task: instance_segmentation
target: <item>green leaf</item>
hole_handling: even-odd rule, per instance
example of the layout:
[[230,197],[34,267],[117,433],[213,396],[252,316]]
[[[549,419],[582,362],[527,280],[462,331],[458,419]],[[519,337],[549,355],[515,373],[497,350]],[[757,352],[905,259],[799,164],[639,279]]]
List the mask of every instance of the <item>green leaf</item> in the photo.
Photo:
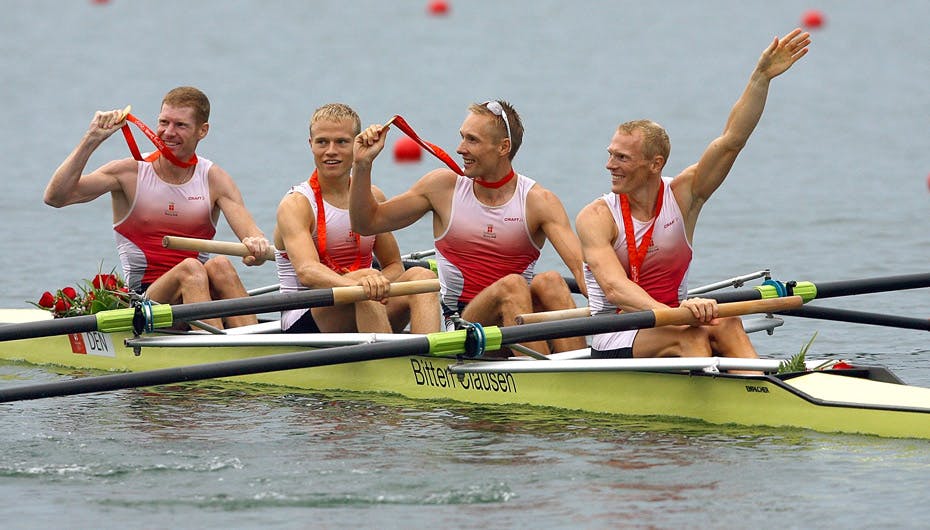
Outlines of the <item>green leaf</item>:
[[806,355],[815,339],[817,336],[817,332],[816,332],[802,349],[788,360],[782,362],[777,370],[777,374],[797,372],[802,372],[807,370],[805,362]]

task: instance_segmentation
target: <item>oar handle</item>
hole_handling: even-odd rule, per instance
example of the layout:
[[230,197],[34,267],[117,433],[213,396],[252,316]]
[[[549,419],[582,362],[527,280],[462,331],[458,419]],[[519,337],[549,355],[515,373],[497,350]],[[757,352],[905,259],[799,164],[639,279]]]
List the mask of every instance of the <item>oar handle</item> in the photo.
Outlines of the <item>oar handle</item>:
[[526,324],[542,322],[547,322],[561,320],[572,318],[586,317],[590,315],[590,310],[587,306],[578,308],[531,313],[520,314],[515,317],[516,324]]
[[[179,236],[165,236],[162,241],[163,247],[178,250],[185,250],[210,253],[223,255],[243,257],[251,255],[246,245],[240,242],[230,242],[191,238]],[[275,257],[273,249],[268,249],[264,257],[265,260],[274,261]]]
[[[439,279],[430,279],[428,280],[418,280],[392,283],[388,295],[392,297],[427,293],[438,292],[440,288]],[[333,297],[335,305],[353,303],[369,299],[362,286],[349,286],[347,287],[339,287],[333,288]]]
[[[748,314],[778,312],[802,307],[803,299],[799,296],[785,297],[718,304],[718,317],[725,317],[739,316]],[[656,327],[668,325],[696,325],[701,323],[687,307],[677,307],[679,308],[653,310]]]

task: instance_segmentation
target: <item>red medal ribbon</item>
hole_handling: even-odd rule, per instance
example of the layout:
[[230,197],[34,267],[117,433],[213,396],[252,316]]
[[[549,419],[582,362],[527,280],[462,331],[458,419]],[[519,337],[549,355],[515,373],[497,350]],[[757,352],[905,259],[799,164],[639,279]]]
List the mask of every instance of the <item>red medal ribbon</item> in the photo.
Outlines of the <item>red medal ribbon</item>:
[[664,191],[664,181],[660,181],[660,185],[653,215],[652,223],[649,227],[644,235],[638,248],[635,241],[635,236],[632,216],[630,210],[629,201],[626,194],[619,194],[626,237],[630,270],[630,277],[632,281],[638,284],[640,275],[640,269],[652,240],[652,236],[655,225],[663,203]]
[[[387,124],[394,124],[400,130],[431,154],[443,162],[458,175],[464,176],[464,172],[451,157],[441,148],[436,145],[422,139],[419,136],[405,120],[402,116],[395,115]],[[494,189],[500,188],[512,179],[516,175],[512,169],[511,172],[500,181],[494,183],[490,183],[477,179],[473,179],[476,183],[484,187]]]
[[497,189],[503,186],[515,177],[515,172],[512,168],[511,170],[504,178],[497,182],[493,182],[493,183],[477,179],[473,179],[475,183],[481,186],[486,188]]
[[138,147],[130,129],[128,123],[124,124],[122,131],[134,159],[140,161],[152,162],[162,154],[173,164],[179,167],[186,168],[193,166],[197,163],[197,157],[194,153],[186,163],[177,158],[167,146],[162,139],[157,136],[150,128],[132,114],[126,114],[125,120],[134,124],[143,132],[156,147],[157,151],[144,158],[142,157]]
[[418,135],[401,116],[395,115],[387,124],[393,123],[400,130],[431,154],[443,162],[458,175],[464,175],[463,171],[451,157],[442,149],[436,145],[422,139]]
[[328,267],[334,271],[341,274],[345,274],[359,269],[361,264],[361,246],[359,233],[349,231],[354,237],[356,245],[357,253],[354,263],[349,267],[343,267],[336,263],[328,254],[326,250],[327,246],[327,237],[325,215],[322,192],[319,181],[318,172],[316,168],[308,182],[314,193],[317,209],[317,241],[318,253],[322,262]]

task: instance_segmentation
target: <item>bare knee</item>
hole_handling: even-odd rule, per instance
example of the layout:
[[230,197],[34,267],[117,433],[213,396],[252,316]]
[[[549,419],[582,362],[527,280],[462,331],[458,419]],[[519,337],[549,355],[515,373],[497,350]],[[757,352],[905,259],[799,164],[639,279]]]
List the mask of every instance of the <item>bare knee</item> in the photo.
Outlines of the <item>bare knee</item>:
[[399,280],[404,281],[414,281],[436,279],[437,277],[436,273],[423,267],[413,267],[408,269],[400,276]]
[[713,355],[713,351],[711,347],[711,336],[710,332],[706,326],[701,326],[697,327],[685,327],[680,335],[678,347],[680,348],[679,356],[696,357],[708,357]]
[[216,256],[207,261],[202,267],[205,271],[212,283],[225,283],[238,278],[238,274],[235,269],[231,261],[226,256]]
[[729,334],[736,333],[745,333],[744,329],[742,319],[738,317],[725,317],[717,320],[714,326],[720,332]]
[[[506,295],[515,294],[521,297],[530,292],[530,289],[526,280],[523,276],[516,274],[508,274],[496,282],[495,285],[499,291]],[[501,296],[505,298],[507,296]]]
[[531,288],[534,293],[539,292],[547,292],[561,290],[568,291],[568,286],[563,277],[554,271],[548,271],[538,274],[536,274],[531,282]]
[[571,292],[564,278],[555,271],[546,271],[535,276],[530,285],[535,310],[541,311],[574,308],[575,304],[571,296]]
[[195,258],[186,258],[173,268],[178,274],[182,283],[187,284],[191,282],[204,285],[208,283],[208,273],[205,265]]

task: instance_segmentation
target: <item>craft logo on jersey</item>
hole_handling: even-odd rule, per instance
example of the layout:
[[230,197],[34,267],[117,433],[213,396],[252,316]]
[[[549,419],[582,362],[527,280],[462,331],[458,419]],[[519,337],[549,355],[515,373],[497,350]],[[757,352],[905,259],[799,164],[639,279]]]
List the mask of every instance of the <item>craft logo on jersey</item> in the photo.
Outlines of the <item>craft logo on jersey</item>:
[[482,235],[484,238],[489,239],[496,239],[497,235],[494,233],[494,229],[493,225],[487,225],[486,231]]
[[350,243],[354,243],[354,242],[356,238],[356,233],[350,229],[347,236],[344,241]]
[[178,216],[178,212],[175,209],[175,204],[173,201],[168,203],[167,209],[164,211],[164,215],[169,216]]

